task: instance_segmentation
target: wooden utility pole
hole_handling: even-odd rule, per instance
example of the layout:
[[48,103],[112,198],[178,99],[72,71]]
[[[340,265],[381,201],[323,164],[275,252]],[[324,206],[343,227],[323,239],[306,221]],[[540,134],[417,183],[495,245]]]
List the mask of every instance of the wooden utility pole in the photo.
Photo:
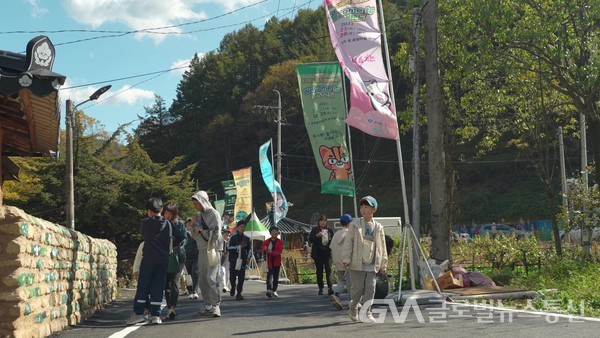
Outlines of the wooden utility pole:
[[432,247],[431,257],[439,261],[450,259],[450,230],[449,195],[448,182],[446,178],[447,170],[447,163],[445,147],[445,121],[446,113],[444,105],[439,72],[438,50],[437,13],[437,0],[424,0],[422,21],[424,30],[425,66],[425,78],[427,94],[428,142],[429,180],[430,184]]

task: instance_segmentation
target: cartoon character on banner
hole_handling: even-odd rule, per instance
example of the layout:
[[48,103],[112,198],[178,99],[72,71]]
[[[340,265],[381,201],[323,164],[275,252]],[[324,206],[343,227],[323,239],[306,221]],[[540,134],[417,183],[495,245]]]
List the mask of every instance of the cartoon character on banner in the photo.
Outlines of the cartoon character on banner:
[[345,150],[343,146],[337,146],[329,147],[321,145],[319,149],[323,164],[325,168],[332,171],[329,180],[342,180],[346,181],[350,180],[350,176],[352,175],[351,165],[349,159],[346,155]]

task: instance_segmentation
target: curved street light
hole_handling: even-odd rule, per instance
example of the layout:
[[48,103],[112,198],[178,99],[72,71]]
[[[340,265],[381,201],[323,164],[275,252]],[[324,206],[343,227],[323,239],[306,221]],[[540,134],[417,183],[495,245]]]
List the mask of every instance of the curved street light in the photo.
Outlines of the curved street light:
[[71,229],[75,230],[74,217],[74,191],[73,168],[73,133],[72,129],[73,123],[73,117],[77,107],[90,101],[96,100],[103,94],[111,88],[111,84],[97,89],[89,98],[73,107],[73,103],[70,99],[66,101],[66,113],[65,117],[66,133],[66,155],[67,159],[66,176],[67,185],[66,218],[66,225]]

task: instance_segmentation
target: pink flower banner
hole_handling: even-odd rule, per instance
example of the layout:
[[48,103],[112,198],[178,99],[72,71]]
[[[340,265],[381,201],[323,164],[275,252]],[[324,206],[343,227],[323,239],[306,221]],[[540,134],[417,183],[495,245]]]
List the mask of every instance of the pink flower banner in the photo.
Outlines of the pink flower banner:
[[394,139],[398,139],[398,127],[395,109],[390,95],[389,82],[384,65],[381,47],[381,33],[378,23],[376,0],[324,0],[331,40],[336,54],[344,73],[350,81],[350,109],[346,120],[347,124],[373,136]]

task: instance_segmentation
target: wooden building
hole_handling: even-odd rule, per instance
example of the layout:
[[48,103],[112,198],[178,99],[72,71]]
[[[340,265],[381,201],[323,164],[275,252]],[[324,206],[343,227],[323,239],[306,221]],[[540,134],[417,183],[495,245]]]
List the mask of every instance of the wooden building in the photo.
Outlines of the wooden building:
[[60,111],[59,86],[64,84],[66,77],[51,71],[55,58],[55,48],[47,36],[38,36],[29,41],[26,48],[26,54],[23,54],[0,50],[0,206],[3,198],[2,186],[4,181],[18,178],[18,168],[7,156],[49,156],[57,153],[59,136],[60,120]]

